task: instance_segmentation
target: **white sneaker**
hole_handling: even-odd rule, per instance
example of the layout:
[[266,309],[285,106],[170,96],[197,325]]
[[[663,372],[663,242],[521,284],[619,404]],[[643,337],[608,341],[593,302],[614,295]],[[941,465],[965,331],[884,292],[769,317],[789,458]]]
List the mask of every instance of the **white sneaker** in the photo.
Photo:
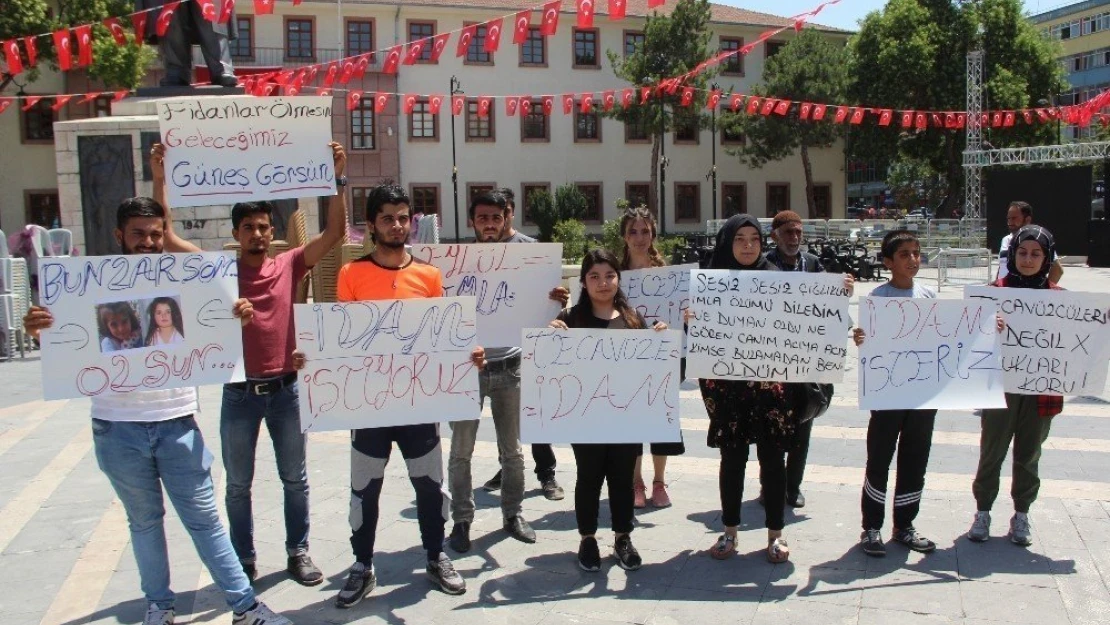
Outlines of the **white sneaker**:
[[235,614],[232,623],[235,625],[294,625],[289,619],[281,615],[275,613],[267,606],[261,602],[257,602],[252,608],[241,614]]
[[990,536],[990,526],[991,520],[990,513],[986,511],[978,511],[974,518],[973,524],[967,534],[967,538],[974,542],[986,542]]
[[1009,539],[1015,544],[1021,546],[1030,546],[1032,542],[1031,524],[1026,513],[1016,512],[1010,520],[1010,526]]
[[174,625],[175,610],[164,610],[157,607],[154,603],[148,605],[148,609],[143,621],[143,625]]

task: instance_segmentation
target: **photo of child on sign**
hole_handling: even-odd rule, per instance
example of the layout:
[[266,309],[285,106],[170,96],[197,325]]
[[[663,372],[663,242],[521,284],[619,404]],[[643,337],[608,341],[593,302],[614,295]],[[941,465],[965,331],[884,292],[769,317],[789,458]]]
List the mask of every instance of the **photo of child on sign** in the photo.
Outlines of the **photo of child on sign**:
[[99,335],[101,352],[106,353],[137,348],[143,346],[143,338],[140,320],[133,304],[127,300],[96,305],[96,312],[97,324]]

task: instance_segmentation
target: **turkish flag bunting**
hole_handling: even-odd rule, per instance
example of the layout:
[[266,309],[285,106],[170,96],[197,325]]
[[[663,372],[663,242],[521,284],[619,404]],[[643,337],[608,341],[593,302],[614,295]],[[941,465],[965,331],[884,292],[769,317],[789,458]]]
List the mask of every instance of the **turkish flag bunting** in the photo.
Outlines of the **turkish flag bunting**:
[[75,95],[60,95],[55,98],[54,104],[51,107],[53,111],[58,111],[66,105]]
[[224,24],[228,22],[234,10],[236,0],[222,0],[221,9],[218,18],[218,23]]
[[433,39],[432,46],[432,50],[430,58],[431,62],[436,63],[445,49],[449,41],[450,33],[443,33],[435,36]]
[[165,35],[173,18],[175,12],[181,0],[175,1],[164,4],[156,23],[156,34],[161,37]]
[[429,113],[433,115],[438,115],[440,111],[444,99],[444,95],[434,94],[429,97]]
[[12,103],[12,99],[5,99],[0,101],[0,115],[4,112],[10,107]]
[[889,126],[892,120],[893,112],[890,108],[881,110],[878,125],[881,126]]
[[730,96],[729,107],[733,112],[737,112],[741,107],[743,103],[743,96],[739,94],[734,94]]
[[1002,114],[999,112],[993,112],[991,119],[991,126],[996,128],[1002,126]]
[[402,49],[402,45],[397,45],[388,49],[382,71],[385,74],[396,74],[401,61]]
[[707,100],[706,108],[710,110],[716,110],[719,105],[720,100],[722,96],[721,92],[718,90],[712,90]]
[[584,114],[592,112],[594,101],[594,95],[591,93],[583,93],[581,97],[580,106],[580,112]]
[[855,125],[861,124],[863,120],[865,112],[865,109],[861,108],[857,108],[852,111],[850,118],[849,123]]
[[478,99],[478,116],[482,118],[488,117],[492,107],[492,99],[488,96],[480,96]]
[[932,125],[938,128],[943,127],[943,122],[940,113],[931,113],[930,116]]
[[603,104],[603,110],[607,112],[612,110],[615,104],[616,100],[614,91],[609,90],[603,92],[602,96]]
[[768,116],[774,112],[775,107],[777,103],[777,100],[772,98],[768,98],[763,101],[760,111],[760,115]]
[[306,77],[306,82],[315,82],[318,73],[319,67],[314,65],[308,69]]
[[457,57],[463,57],[466,55],[470,45],[476,33],[477,25],[473,25],[464,26],[459,35],[456,52]]
[[122,47],[127,42],[125,33],[120,23],[119,18],[114,17],[103,20],[103,25],[110,31],[117,45]]
[[503,18],[498,18],[487,23],[487,33],[484,47],[484,51],[488,53],[493,53],[497,51],[499,47],[503,23]]
[[945,113],[944,127],[947,129],[956,129],[956,116],[952,113]]
[[414,65],[419,60],[423,53],[425,45],[427,44],[427,39],[422,39],[408,43],[408,50],[403,62],[404,65]]
[[76,27],[74,31],[78,41],[78,67],[86,67],[91,65],[93,59],[92,38],[92,24],[86,24]]
[[987,113],[983,113],[980,117],[980,125],[985,126],[989,125],[989,116]]
[[519,107],[522,115],[527,115],[531,113],[533,107],[531,95],[525,95],[520,98]]
[[328,88],[333,85],[339,73],[339,67],[337,62],[333,61],[328,66],[323,81],[323,87]]
[[613,21],[623,20],[626,16],[626,12],[627,4],[626,0],[608,0],[608,7],[609,19]]
[[681,106],[688,107],[693,103],[694,95],[694,91],[693,87],[684,87],[681,98]]
[[32,67],[36,64],[37,56],[37,36],[28,36],[23,38],[25,48],[27,56],[28,64],[27,62],[28,67]]
[[118,102],[128,96],[130,92],[129,90],[118,90],[113,95],[113,102]]
[[135,13],[131,15],[134,32],[134,39],[135,45],[142,46],[144,41],[146,29],[146,25],[148,18],[149,11],[142,11],[144,12]]
[[561,97],[563,105],[563,114],[568,115],[572,113],[574,104],[574,98],[573,94],[563,94]]
[[1005,127],[1012,127],[1015,123],[1015,114],[1009,111],[1004,114],[1003,125]]
[[1033,125],[1033,112],[1027,109],[1023,109],[1022,112],[1024,123],[1028,125]]
[[520,105],[520,97],[505,97],[505,105],[506,115],[510,117],[515,116]]
[[644,104],[651,98],[652,87],[640,87],[640,105]]
[[540,28],[540,31],[543,36],[550,36],[556,34],[559,18],[559,13],[561,6],[561,0],[554,0],[543,5],[543,15]]
[[24,103],[20,110],[28,111],[36,105],[43,99],[42,96],[26,96],[24,99]]
[[800,105],[799,112],[799,119],[804,120],[808,120],[812,107],[813,109],[813,104],[804,102]]
[[452,116],[458,116],[462,114],[465,106],[465,96],[452,96]]
[[753,96],[748,99],[746,110],[747,115],[753,115],[758,112],[761,104],[760,98]]
[[834,118],[834,123],[840,123],[844,122],[848,115],[848,108],[843,106],[838,106]]
[[966,113],[959,113],[956,115],[957,121],[957,128],[962,129],[966,126]]
[[775,106],[774,112],[781,116],[785,116],[788,112],[792,103],[790,100],[779,100]]
[[812,121],[819,121],[823,120],[826,112],[827,106],[824,104],[815,104],[811,117]]
[[389,94],[378,93],[375,98],[374,103],[374,109],[376,113],[384,113],[388,102],[390,98]]
[[354,75],[355,69],[355,63],[351,61],[346,61],[343,65],[342,69],[338,77],[338,82],[344,85],[348,84]]
[[631,88],[624,88],[621,93],[621,105],[623,109],[627,109],[631,107],[634,101],[635,95],[635,91]]
[[524,43],[527,39],[530,27],[531,11],[527,10],[516,13],[514,20],[514,28],[513,43],[519,45]]
[[362,90],[352,90],[348,93],[347,100],[347,110],[352,111],[360,106],[363,96]]
[[255,10],[255,14],[261,15],[272,14],[274,10],[274,0],[254,0]]
[[665,3],[665,0],[648,0],[648,8],[655,8],[661,6]]
[[576,0],[577,10],[577,28],[591,28],[593,25],[594,9],[594,0]]
[[416,101],[416,96],[411,94],[402,95],[403,108],[402,109],[404,114],[411,115],[413,111]]
[[544,114],[548,116],[552,115],[554,108],[554,96],[542,96],[541,101],[541,108]]
[[664,89],[668,95],[673,95],[676,93],[681,80],[680,78],[672,78],[664,81]]
[[18,44],[18,40],[13,39],[4,41],[3,46],[8,66],[8,73],[14,76],[22,72],[23,68],[21,53]]
[[299,94],[301,90],[301,85],[300,85],[294,81],[291,83],[284,86],[283,91],[283,95],[288,96],[295,96]]
[[1079,117],[1078,122],[1080,126],[1084,128],[1089,127],[1093,116],[1093,111],[1088,107],[1084,107],[1079,113]]
[[215,23],[218,17],[215,5],[213,0],[196,0],[204,18],[209,21]]
[[[252,94],[254,89],[255,79],[254,77],[247,77],[243,79],[242,85],[246,93]],[[319,91],[323,89],[322,87],[318,89],[318,94],[319,96]]]
[[920,112],[915,114],[914,118],[914,122],[916,129],[920,130],[924,130],[927,126],[927,118],[925,114]]
[[257,88],[256,95],[264,97],[272,95],[278,87],[277,83],[270,82],[268,83],[260,83]]
[[904,111],[901,116],[901,124],[902,128],[907,129],[911,128],[913,123],[913,111]]
[[71,38],[69,29],[61,29],[53,33],[53,37],[59,68],[67,72],[72,66]]

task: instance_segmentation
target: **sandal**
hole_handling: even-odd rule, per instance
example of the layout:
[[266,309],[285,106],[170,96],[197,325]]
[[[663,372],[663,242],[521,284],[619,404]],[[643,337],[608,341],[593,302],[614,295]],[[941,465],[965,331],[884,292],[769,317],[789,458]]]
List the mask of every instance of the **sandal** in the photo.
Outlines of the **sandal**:
[[725,533],[718,540],[709,550],[710,555],[715,559],[719,560],[723,560],[727,559],[736,553],[736,536]]
[[773,564],[785,563],[789,560],[790,552],[787,541],[780,536],[770,540],[767,550],[767,560]]

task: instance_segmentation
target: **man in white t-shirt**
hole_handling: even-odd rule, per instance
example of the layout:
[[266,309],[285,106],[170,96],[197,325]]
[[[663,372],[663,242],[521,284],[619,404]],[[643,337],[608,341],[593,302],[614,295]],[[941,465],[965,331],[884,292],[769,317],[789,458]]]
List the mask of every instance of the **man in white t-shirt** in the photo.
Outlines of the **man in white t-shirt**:
[[[999,250],[997,279],[1002,279],[1008,274],[1007,258],[1012,235],[1022,227],[1032,223],[1033,218],[1031,205],[1023,201],[1012,201],[1007,210],[1006,220],[1009,233],[1001,240]],[[1053,264],[1049,273],[1049,280],[1057,284],[1064,273],[1057,256],[1053,258]]]
[[[164,524],[163,488],[187,529],[201,559],[233,611],[233,625],[293,625],[290,621],[258,601],[219,518],[210,470],[213,454],[207,449],[193,415],[199,410],[196,389],[183,388],[101,394],[90,399],[94,447],[98,463],[125,507],[142,590],[148,605],[143,625],[174,625],[175,596],[170,587],[170,566]],[[138,197],[124,200],[118,208],[115,235],[124,254],[156,254],[184,251],[166,239],[165,208],[152,198]],[[35,337],[52,326],[54,319],[47,309],[33,306],[23,320],[25,332]],[[253,315],[253,308],[246,299],[236,300],[233,313],[247,322]]]

